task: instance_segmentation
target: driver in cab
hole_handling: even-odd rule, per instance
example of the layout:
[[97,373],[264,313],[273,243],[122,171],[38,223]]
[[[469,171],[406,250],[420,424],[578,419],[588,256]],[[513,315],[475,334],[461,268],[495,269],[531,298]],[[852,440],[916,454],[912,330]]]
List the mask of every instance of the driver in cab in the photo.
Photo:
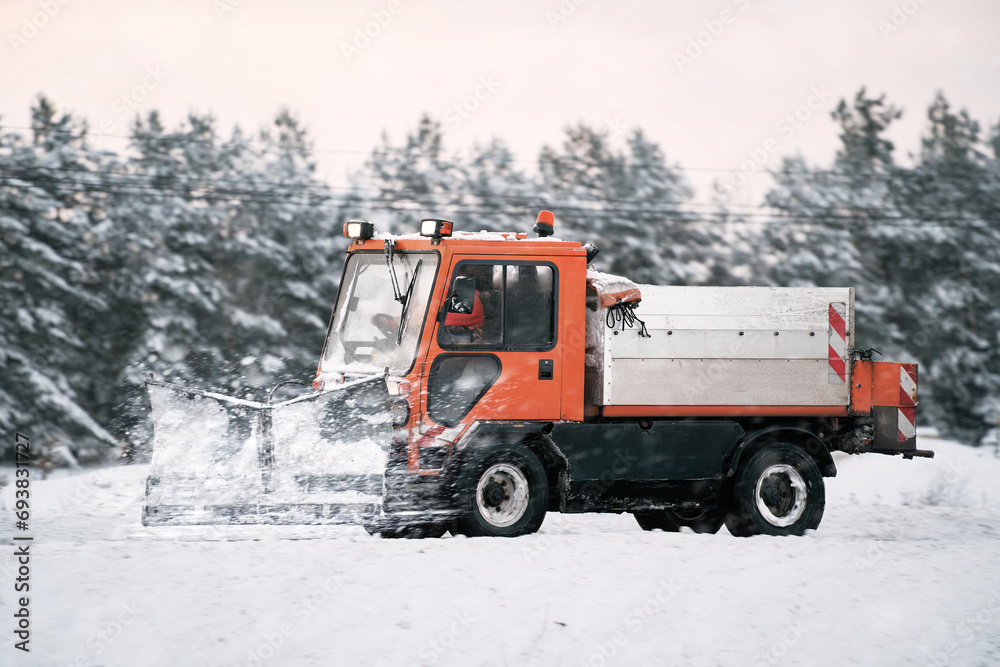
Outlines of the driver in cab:
[[443,323],[445,333],[452,343],[459,343],[474,344],[483,342],[483,328],[485,321],[485,316],[480,291],[476,289],[474,279],[466,277],[457,277],[454,284],[454,288],[448,304],[448,310]]

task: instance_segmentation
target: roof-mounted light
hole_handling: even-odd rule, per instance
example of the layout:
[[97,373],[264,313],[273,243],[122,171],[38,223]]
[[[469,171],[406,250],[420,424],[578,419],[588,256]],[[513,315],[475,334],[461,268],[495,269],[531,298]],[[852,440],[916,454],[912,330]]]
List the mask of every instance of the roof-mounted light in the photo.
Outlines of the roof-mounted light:
[[453,227],[453,223],[449,221],[437,219],[422,219],[420,227],[420,235],[434,238],[449,237],[452,235]]
[[344,236],[357,240],[366,240],[374,237],[374,227],[373,223],[367,221],[351,220],[344,224],[343,231]]
[[541,210],[537,217],[536,222],[532,230],[541,238],[552,236],[554,232],[554,215],[551,211],[545,210]]

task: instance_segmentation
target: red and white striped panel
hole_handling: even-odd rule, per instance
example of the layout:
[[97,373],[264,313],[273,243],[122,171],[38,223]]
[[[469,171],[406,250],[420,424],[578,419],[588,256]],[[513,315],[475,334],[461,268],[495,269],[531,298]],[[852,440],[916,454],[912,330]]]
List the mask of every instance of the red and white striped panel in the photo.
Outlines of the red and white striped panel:
[[460,423],[458,426],[447,428],[441,425],[434,425],[427,427],[425,423],[420,432],[421,437],[418,440],[418,446],[430,446],[435,444],[437,440],[442,440],[447,444],[453,444],[455,439],[465,430],[466,425]]
[[419,433],[421,436],[418,441],[418,446],[426,446],[433,445],[436,438],[445,431],[445,427],[440,425],[434,425]]
[[847,341],[846,304],[842,302],[834,302],[829,305],[829,384],[842,384],[847,382]]
[[902,442],[914,438],[916,434],[915,423],[915,413],[917,385],[917,366],[913,364],[900,364],[900,384],[899,401],[900,407],[898,411],[898,440]]

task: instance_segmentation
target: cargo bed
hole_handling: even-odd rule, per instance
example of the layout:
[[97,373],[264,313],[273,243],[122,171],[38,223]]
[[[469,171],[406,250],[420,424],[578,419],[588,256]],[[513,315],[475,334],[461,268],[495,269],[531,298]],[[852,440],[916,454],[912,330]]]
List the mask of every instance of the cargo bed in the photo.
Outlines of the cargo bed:
[[[637,327],[608,326],[606,309],[598,308],[596,296],[589,296],[587,314],[586,403],[604,408],[605,415],[632,416],[663,414],[730,414],[793,415],[805,410],[812,415],[846,413],[850,398],[849,369],[854,329],[854,288],[700,287],[640,285],[641,301],[634,314],[645,322],[649,337],[641,336]],[[664,408],[653,413],[632,408],[652,406]]]

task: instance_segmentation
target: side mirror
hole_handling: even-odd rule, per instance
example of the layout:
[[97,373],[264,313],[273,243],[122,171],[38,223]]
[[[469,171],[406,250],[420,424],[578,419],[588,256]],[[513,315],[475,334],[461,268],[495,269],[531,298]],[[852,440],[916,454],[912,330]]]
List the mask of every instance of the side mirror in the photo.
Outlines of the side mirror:
[[448,312],[453,313],[469,314],[473,312],[475,304],[475,280],[470,277],[456,277],[453,282],[452,293],[448,305]]

